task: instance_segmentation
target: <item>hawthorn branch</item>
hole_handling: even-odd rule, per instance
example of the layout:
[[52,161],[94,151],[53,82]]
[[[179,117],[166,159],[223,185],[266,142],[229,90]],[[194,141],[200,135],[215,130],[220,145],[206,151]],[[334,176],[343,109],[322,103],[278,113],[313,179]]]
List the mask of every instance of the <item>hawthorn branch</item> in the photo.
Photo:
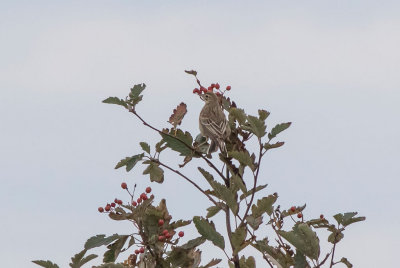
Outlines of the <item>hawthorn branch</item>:
[[[180,142],[185,146],[194,152],[195,152],[199,153],[199,152],[195,150],[192,146],[190,146],[181,140],[174,136],[169,134],[170,133],[165,133],[149,124],[133,109],[129,109],[129,111],[133,113],[144,125],[157,132],[161,135],[161,134],[166,135]],[[225,183],[229,180],[221,173],[223,172],[219,171],[217,167],[208,159],[202,154],[200,153],[200,157],[213,169],[217,172],[217,173],[225,182]]]

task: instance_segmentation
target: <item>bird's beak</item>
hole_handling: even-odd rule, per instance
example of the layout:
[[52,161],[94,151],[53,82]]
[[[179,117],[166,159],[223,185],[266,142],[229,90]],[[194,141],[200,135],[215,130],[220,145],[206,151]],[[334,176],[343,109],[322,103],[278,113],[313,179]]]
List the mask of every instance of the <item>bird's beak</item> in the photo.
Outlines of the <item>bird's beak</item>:
[[204,94],[199,94],[199,96],[201,100],[205,101],[204,96],[206,95]]

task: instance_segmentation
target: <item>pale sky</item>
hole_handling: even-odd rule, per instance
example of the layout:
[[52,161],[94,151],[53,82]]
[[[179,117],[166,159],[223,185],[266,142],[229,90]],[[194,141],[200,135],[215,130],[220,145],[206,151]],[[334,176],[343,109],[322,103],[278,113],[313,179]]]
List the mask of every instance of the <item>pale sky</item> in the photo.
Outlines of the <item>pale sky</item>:
[[[202,103],[191,92],[196,82],[182,70],[196,68],[203,83],[217,82],[233,86],[230,95],[239,106],[254,114],[259,107],[270,111],[269,129],[277,123],[291,121],[293,126],[278,138],[286,142],[285,146],[270,153],[266,158],[259,179],[269,185],[264,194],[279,193],[278,203],[285,208],[306,203],[305,217],[316,217],[322,213],[328,217],[340,212],[358,211],[367,221],[350,226],[338,246],[337,257],[346,256],[357,268],[398,267],[397,255],[400,244],[399,188],[400,110],[400,1],[102,1],[95,1],[1,1],[0,6],[0,181],[0,202],[3,206],[0,233],[2,240],[0,254],[1,266],[13,268],[39,267],[29,262],[36,259],[49,259],[66,268],[72,255],[80,251],[91,235],[133,232],[129,225],[113,221],[97,212],[97,207],[117,198],[127,198],[120,188],[120,182],[137,183],[140,190],[151,184],[157,199],[166,198],[169,209],[175,219],[206,215],[207,199],[169,172],[163,185],[148,182],[140,167],[129,173],[113,168],[121,158],[139,153],[139,141],[158,142],[159,136],[146,129],[131,115],[119,107],[102,104],[102,100],[110,96],[124,97],[135,83],[146,83],[148,87],[138,110],[148,121],[165,128],[170,112],[182,101],[187,103],[189,111],[181,128],[198,134],[197,119]],[[225,256],[205,245],[203,260]],[[198,234],[191,228],[185,228],[186,239],[194,238]],[[195,162],[183,170],[187,173],[197,166]],[[201,179],[200,175],[192,172],[193,178]]]

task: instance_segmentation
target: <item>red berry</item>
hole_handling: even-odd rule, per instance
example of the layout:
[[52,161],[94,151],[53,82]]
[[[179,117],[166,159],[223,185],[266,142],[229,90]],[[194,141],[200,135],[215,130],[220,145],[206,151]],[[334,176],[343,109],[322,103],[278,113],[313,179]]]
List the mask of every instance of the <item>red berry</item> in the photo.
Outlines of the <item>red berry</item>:
[[217,82],[215,85],[216,90],[217,89],[221,88],[220,87],[220,86]]
[[231,90],[231,86],[227,86],[226,89],[227,91]]
[[289,209],[293,212],[295,212],[296,208],[297,207],[293,206]]
[[166,239],[170,239],[171,238],[171,234],[170,233],[166,233],[165,235]]
[[111,207],[108,203],[105,207],[105,211],[110,211]]
[[164,225],[164,220],[162,219],[161,218],[158,222],[159,227],[160,226]]
[[117,203],[118,201],[117,197],[116,199],[115,197],[114,202]]
[[322,213],[320,216],[320,219],[324,219],[324,215]]
[[302,218],[303,216],[303,215],[300,211],[297,215],[297,218]]
[[159,240],[160,242],[164,241],[165,237],[163,236],[159,236],[158,238],[158,242]]
[[132,205],[135,206],[137,206],[137,202],[136,201],[132,201]]
[[200,92],[207,92],[207,89],[205,87],[201,87],[200,90]]
[[148,199],[147,195],[143,195],[145,196],[142,196],[142,200],[147,200]]
[[151,187],[148,187],[145,189],[146,193],[150,193],[152,191]]
[[123,201],[122,203],[122,200],[117,200],[117,204],[120,205],[122,205]]
[[139,254],[140,253],[138,249],[136,249],[135,252],[135,254]]
[[111,203],[111,207],[115,207],[117,205],[114,203],[115,202]]
[[219,92],[218,92],[215,94],[219,97],[223,95]]
[[144,251],[144,247],[141,247],[139,250],[140,253],[144,253],[145,249]]
[[182,231],[181,230],[178,234],[179,237],[183,237],[184,236],[184,232]]
[[208,87],[208,91],[213,91],[213,89],[210,85],[210,87]]
[[212,89],[213,88],[216,86],[213,82],[211,85]]
[[164,229],[166,230],[163,230],[162,234],[164,235],[168,234],[168,230]]
[[193,93],[197,93],[201,91],[197,88],[195,88],[194,90],[193,88]]
[[121,182],[121,188],[123,189],[127,189],[127,185],[124,181],[122,184]]
[[104,208],[103,207],[99,207],[98,210],[100,213],[104,212]]
[[143,201],[141,200],[143,199],[139,198],[137,199],[137,203],[141,204],[140,203]]

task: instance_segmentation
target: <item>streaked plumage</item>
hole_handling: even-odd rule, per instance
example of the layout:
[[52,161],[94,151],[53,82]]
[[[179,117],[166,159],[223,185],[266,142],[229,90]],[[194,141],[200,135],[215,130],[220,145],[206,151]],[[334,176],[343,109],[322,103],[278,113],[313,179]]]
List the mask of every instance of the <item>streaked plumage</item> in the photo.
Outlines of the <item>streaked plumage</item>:
[[219,103],[218,98],[214,93],[209,91],[199,97],[206,102],[200,113],[199,120],[199,128],[202,135],[208,138],[210,138],[211,142],[207,152],[209,154],[218,150],[217,146],[219,147],[220,151],[226,154],[227,152],[225,145],[225,141],[230,134],[230,128],[228,122],[222,109]]

